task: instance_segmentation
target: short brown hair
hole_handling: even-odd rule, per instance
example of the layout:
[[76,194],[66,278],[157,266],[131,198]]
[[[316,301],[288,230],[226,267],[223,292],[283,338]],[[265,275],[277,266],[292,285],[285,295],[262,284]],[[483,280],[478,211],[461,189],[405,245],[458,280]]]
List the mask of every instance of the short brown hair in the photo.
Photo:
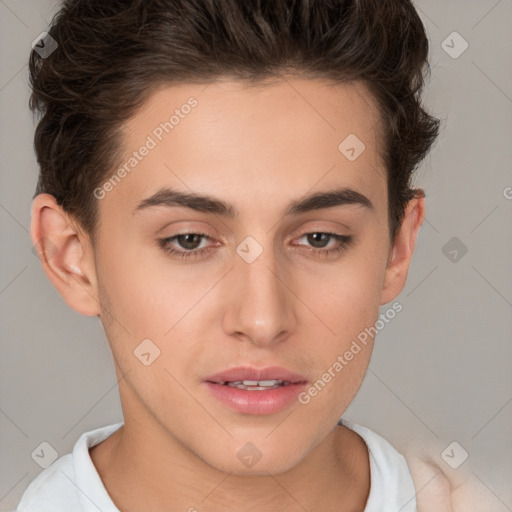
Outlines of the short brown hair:
[[402,222],[407,202],[422,191],[411,189],[411,178],[414,170],[429,151],[438,134],[440,121],[427,113],[420,104],[425,72],[430,72],[428,61],[429,44],[423,24],[410,0],[119,0],[104,2],[100,0],[64,0],[48,31],[59,47],[44,59],[33,49],[29,61],[31,89],[30,108],[40,118],[35,133],[34,144],[40,171],[36,194],[47,192],[93,236],[97,221],[97,201],[92,192],[120,162],[122,141],[120,128],[148,98],[157,85],[185,82],[209,82],[225,77],[255,82],[287,72],[303,77],[331,79],[338,83],[359,79],[368,85],[377,103],[383,128],[382,157],[387,172],[390,234],[392,240]]

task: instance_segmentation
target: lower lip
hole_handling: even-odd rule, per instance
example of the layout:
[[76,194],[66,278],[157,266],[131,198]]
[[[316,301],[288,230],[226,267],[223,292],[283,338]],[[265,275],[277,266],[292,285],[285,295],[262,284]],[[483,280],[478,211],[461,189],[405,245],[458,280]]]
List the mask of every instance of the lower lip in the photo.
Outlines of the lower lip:
[[226,385],[218,384],[210,382],[203,382],[216,399],[225,405],[239,412],[250,414],[270,414],[278,412],[289,406],[298,399],[298,395],[305,389],[307,383],[302,383],[292,384],[268,390],[257,390],[251,391],[240,389]]

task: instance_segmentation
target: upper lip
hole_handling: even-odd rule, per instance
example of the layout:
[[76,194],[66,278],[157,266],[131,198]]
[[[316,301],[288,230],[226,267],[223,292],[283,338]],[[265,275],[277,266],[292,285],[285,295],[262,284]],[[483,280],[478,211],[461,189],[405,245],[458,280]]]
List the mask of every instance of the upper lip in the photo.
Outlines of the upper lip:
[[254,381],[275,380],[280,380],[292,383],[304,383],[308,380],[303,376],[281,367],[276,366],[261,368],[256,368],[248,366],[239,366],[215,374],[205,378],[204,381],[209,382],[218,383],[248,380]]

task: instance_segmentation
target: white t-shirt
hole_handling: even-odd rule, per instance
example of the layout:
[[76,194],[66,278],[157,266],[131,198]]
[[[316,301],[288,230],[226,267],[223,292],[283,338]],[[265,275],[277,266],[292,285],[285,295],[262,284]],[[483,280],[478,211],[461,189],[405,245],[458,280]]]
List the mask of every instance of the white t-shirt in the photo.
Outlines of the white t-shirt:
[[[124,422],[120,422],[83,433],[76,442],[72,452],[57,459],[46,469],[41,472],[27,487],[17,507],[16,512],[120,512],[111,499],[90,457],[88,449],[101,442],[122,426]],[[369,496],[364,512],[417,512],[416,503],[416,493],[411,475],[405,458],[395,450],[389,442],[366,427],[341,419],[339,422],[359,434],[367,444],[369,452],[371,484]]]

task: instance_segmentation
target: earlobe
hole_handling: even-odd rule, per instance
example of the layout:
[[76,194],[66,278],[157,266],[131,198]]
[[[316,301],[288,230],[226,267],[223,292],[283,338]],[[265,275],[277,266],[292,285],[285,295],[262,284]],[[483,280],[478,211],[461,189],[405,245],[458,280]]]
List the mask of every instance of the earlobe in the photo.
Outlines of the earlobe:
[[96,316],[100,314],[100,308],[97,298],[97,291],[93,252],[89,237],[57,203],[54,197],[48,194],[39,194],[34,199],[32,204],[31,225],[31,237],[45,273],[57,289],[69,306],[79,313],[90,316]]
[[424,196],[411,199],[407,205],[401,226],[395,238],[393,245],[391,249],[382,290],[380,305],[387,304],[396,298],[401,292],[405,286],[407,277],[415,247],[418,232],[423,222],[425,215],[425,201]]

